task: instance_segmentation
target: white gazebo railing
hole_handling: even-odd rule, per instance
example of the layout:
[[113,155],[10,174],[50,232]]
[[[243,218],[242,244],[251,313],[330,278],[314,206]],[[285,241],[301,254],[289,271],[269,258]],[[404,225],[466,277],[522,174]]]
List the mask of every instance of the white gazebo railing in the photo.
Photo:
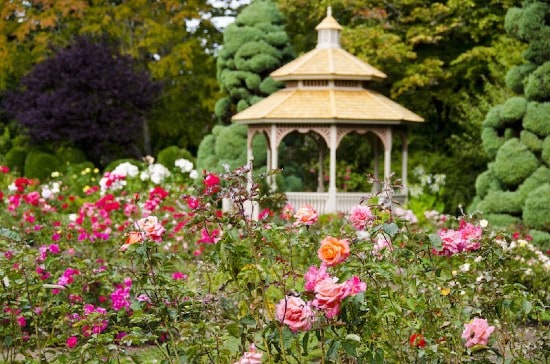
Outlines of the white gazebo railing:
[[[320,214],[336,212],[330,210],[327,205],[329,200],[329,192],[286,192],[287,199],[290,204],[296,208],[298,208],[303,205],[307,204],[311,206]],[[336,211],[345,213],[350,211],[352,207],[360,203],[364,199],[372,195],[372,193],[364,192],[337,192],[336,197]],[[405,195],[396,194],[392,198],[402,203],[405,199]]]

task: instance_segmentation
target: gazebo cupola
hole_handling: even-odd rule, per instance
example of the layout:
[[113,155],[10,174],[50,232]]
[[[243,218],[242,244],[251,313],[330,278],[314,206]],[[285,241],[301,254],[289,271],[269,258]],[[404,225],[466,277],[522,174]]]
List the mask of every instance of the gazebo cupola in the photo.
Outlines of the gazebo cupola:
[[[234,122],[248,125],[248,142],[247,147],[249,160],[253,160],[252,149],[252,140],[256,133],[265,134],[268,144],[268,169],[278,169],[278,147],[286,135],[296,131],[303,133],[317,133],[328,147],[330,155],[329,187],[328,192],[324,192],[319,188],[317,193],[286,193],[292,204],[311,203],[322,213],[348,210],[350,204],[356,204],[360,198],[358,193],[354,195],[336,192],[336,151],[343,138],[350,133],[368,134],[375,137],[364,139],[373,144],[374,156],[374,175],[378,176],[378,150],[381,145],[384,152],[384,179],[391,175],[391,162],[392,140],[394,133],[402,137],[402,172],[401,181],[404,187],[401,193],[406,194],[407,174],[407,132],[408,126],[424,122],[422,118],[381,94],[368,88],[368,82],[382,80],[387,77],[384,73],[341,48],[340,43],[341,25],[332,17],[330,6],[327,11],[327,15],[317,27],[318,37],[317,47],[271,73],[272,78],[285,84],[284,88],[233,116]],[[322,168],[322,156],[319,154],[319,170]]]

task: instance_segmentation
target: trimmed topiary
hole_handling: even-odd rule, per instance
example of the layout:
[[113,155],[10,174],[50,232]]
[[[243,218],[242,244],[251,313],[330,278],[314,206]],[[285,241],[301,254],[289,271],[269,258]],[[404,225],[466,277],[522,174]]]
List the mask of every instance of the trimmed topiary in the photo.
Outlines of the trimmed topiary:
[[530,229],[532,230],[529,230],[529,234],[532,238],[533,243],[534,243],[539,246],[542,251],[548,251],[550,248],[550,233],[547,232],[534,229]]
[[501,189],[497,179],[491,169],[490,167],[489,169],[479,175],[478,176],[475,183],[476,193],[481,198],[485,197],[490,190],[499,190]]
[[536,134],[539,136],[544,137],[550,134],[550,102],[538,103],[540,102],[528,102],[527,108],[525,116],[523,120],[523,127]]
[[527,148],[533,152],[539,152],[543,149],[542,148],[543,141],[537,137],[537,135],[526,130],[522,130],[520,134],[520,141],[527,146]]
[[53,154],[40,150],[36,150],[29,152],[25,160],[24,175],[29,178],[35,178],[43,181],[49,178],[52,172],[60,170],[61,164],[60,160]]
[[525,200],[529,194],[543,184],[550,181],[550,168],[545,166],[541,166],[524,181],[519,187],[517,191],[521,196],[522,200]]
[[529,100],[540,101],[544,101],[550,99],[550,61],[545,63],[534,71],[529,75],[526,81],[525,88],[525,95]]
[[542,147],[542,151],[541,155],[542,159],[546,165],[550,167],[550,135],[544,139]]
[[484,218],[492,225],[496,227],[511,228],[509,227],[517,226],[521,225],[522,222],[520,218],[507,214],[483,214]]
[[499,137],[496,130],[492,128],[483,128],[481,133],[482,145],[488,156],[491,159],[495,158],[497,153],[499,149],[504,143],[506,141],[504,137]]
[[550,183],[546,183],[530,193],[525,202],[523,213],[523,220],[526,225],[535,229],[545,231],[550,231]]
[[5,161],[6,165],[10,168],[10,171],[21,174],[24,172],[25,160],[28,153],[26,149],[19,147],[13,147],[6,153],[5,157]]
[[56,157],[60,160],[61,166],[65,166],[68,164],[79,164],[87,161],[86,155],[81,149],[74,147],[61,147],[55,151]]
[[500,127],[501,125],[501,121],[500,112],[502,108],[502,105],[496,105],[489,110],[485,118],[482,123],[483,128],[489,128],[496,129]]
[[527,105],[527,100],[523,97],[511,97],[504,103],[500,109],[500,113],[501,125],[508,124],[521,120],[526,111]]
[[510,69],[507,73],[505,79],[506,86],[511,89],[515,92],[519,94],[524,92],[524,80],[526,76],[534,70],[537,66],[531,63],[526,63],[524,64],[515,66]]
[[523,144],[517,138],[513,138],[504,143],[497,153],[494,165],[494,172],[497,178],[507,185],[512,186],[516,186],[519,184],[530,175],[538,168],[539,164],[538,160],[534,154]]
[[504,191],[489,191],[485,197],[478,205],[478,207],[481,211],[493,213],[498,213],[517,214],[521,213],[523,205],[523,200],[518,192]]

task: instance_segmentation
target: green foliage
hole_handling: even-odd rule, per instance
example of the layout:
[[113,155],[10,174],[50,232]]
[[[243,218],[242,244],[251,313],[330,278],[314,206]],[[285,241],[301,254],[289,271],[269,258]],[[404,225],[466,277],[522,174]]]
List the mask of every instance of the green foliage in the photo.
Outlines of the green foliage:
[[497,127],[511,123],[521,120],[526,111],[527,105],[527,100],[523,97],[512,97],[507,100],[502,106],[499,111],[499,115],[502,122],[498,125],[494,127]]
[[543,143],[541,156],[543,161],[545,162],[547,166],[550,166],[550,135],[544,139]]
[[494,170],[495,176],[506,185],[511,186],[516,186],[518,185],[538,168],[539,164],[538,160],[534,154],[522,143],[517,138],[513,138],[504,143],[502,147],[499,149],[495,159]]
[[7,166],[13,171],[18,173],[23,174],[25,165],[25,160],[27,156],[28,151],[26,149],[19,147],[12,147],[6,154],[4,159]]
[[532,230],[529,230],[529,234],[532,238],[533,239],[533,243],[540,247],[542,251],[548,251],[549,248],[550,250],[550,233],[543,231],[534,229],[530,229]]
[[140,161],[130,158],[124,158],[122,159],[118,159],[111,162],[103,169],[105,172],[109,172],[113,170],[119,165],[123,163],[129,163],[134,165],[143,167],[145,164],[144,162]]
[[526,145],[529,150],[535,153],[541,151],[542,147],[542,140],[538,138],[536,134],[532,133],[527,130],[522,130],[520,134],[520,142],[525,145]]
[[87,161],[86,155],[81,149],[76,147],[65,146],[59,148],[55,150],[55,156],[59,159],[61,166],[65,166],[68,164],[79,164]]
[[50,176],[52,172],[60,171],[61,164],[59,158],[52,154],[45,151],[39,150],[32,150],[27,154],[25,161],[24,171],[24,175],[29,178],[36,178],[42,181],[47,180]]
[[536,69],[526,78],[525,91],[525,95],[529,101],[547,101],[550,97],[550,60]]
[[195,164],[195,159],[190,152],[183,148],[180,148],[176,146],[170,146],[163,149],[158,153],[157,157],[156,162],[161,164],[172,171],[175,167],[175,161],[179,159],[185,159]]
[[489,191],[483,199],[477,206],[477,210],[485,211],[498,214],[501,213],[507,214],[516,215],[522,211],[524,200],[520,194],[516,191],[513,192],[509,191]]
[[475,184],[476,194],[482,198],[486,196],[489,191],[497,191],[502,190],[497,178],[492,171],[492,168],[488,168],[488,169],[477,176]]
[[511,89],[515,92],[519,94],[524,92],[524,84],[526,76],[532,72],[532,71],[538,67],[534,64],[530,63],[524,63],[526,64],[517,65],[511,68],[506,74],[505,82],[507,87]]
[[548,232],[550,229],[550,183],[545,183],[538,188],[532,191],[528,196],[525,202],[525,206],[523,212],[523,220],[526,225],[535,229]]
[[540,166],[537,170],[526,179],[519,187],[517,191],[521,195],[523,200],[524,200],[536,189],[540,186],[550,181],[550,169],[545,166]]
[[293,58],[293,52],[283,26],[284,17],[271,0],[257,0],[248,5],[236,18],[234,23],[230,24],[224,32],[224,43],[217,59],[217,79],[225,96],[217,101],[215,111],[219,120],[224,123],[228,123],[235,112],[241,111],[280,88],[282,84],[276,82],[269,77],[270,73]]
[[483,215],[485,219],[487,219],[492,226],[504,228],[511,228],[515,226],[520,226],[522,222],[521,217],[514,216],[507,214],[485,213]]
[[527,111],[523,120],[523,127],[536,134],[541,137],[546,137],[544,136],[550,135],[550,124],[548,121],[548,115],[550,115],[550,102],[539,103],[537,102],[530,102],[527,107]]

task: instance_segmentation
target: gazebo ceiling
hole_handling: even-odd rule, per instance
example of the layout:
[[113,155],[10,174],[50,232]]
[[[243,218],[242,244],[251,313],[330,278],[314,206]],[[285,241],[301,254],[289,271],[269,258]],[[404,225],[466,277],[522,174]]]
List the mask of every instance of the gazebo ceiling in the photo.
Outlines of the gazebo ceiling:
[[355,88],[348,90],[341,88],[320,89],[286,88],[279,91],[251,106],[234,116],[233,120],[238,123],[245,124],[280,123],[333,124],[356,124],[369,125],[413,123],[423,122],[423,119],[419,116],[379,93],[374,91],[360,88]]

